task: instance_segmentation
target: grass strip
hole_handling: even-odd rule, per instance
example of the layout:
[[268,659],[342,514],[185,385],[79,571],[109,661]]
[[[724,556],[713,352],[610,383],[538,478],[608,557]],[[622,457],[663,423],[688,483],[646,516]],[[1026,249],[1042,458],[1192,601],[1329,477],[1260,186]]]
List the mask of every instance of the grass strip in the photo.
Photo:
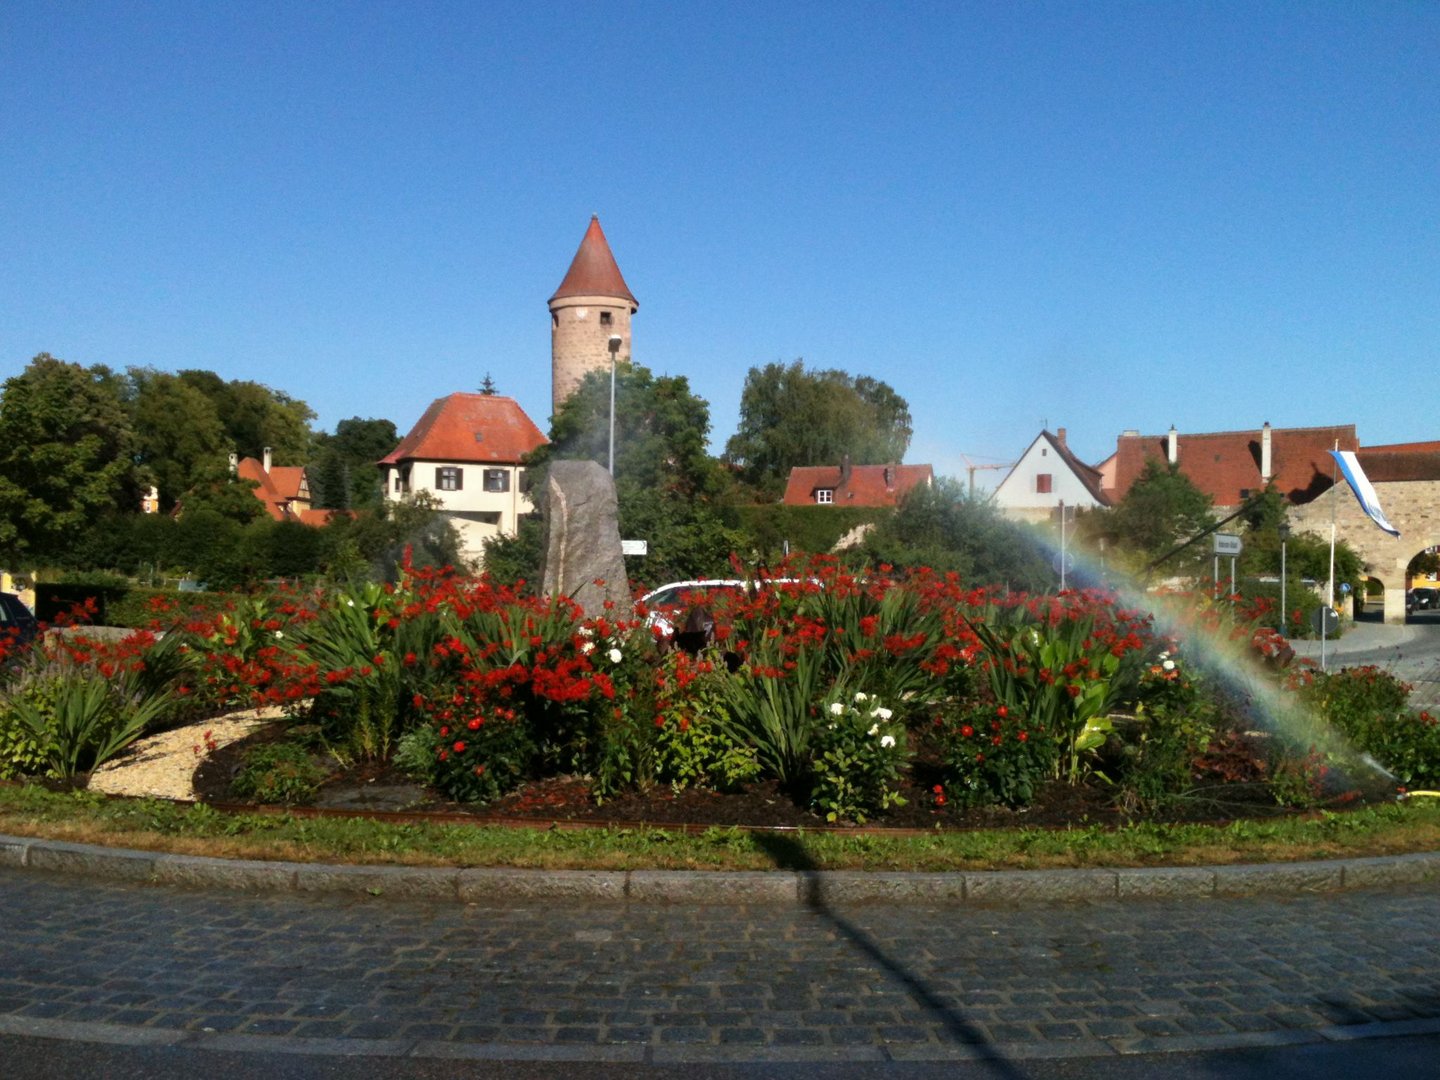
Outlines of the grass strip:
[[209,807],[143,799],[113,800],[85,791],[59,793],[27,786],[0,788],[0,833],[194,855],[311,862],[553,869],[842,870],[926,871],[1215,865],[1384,855],[1440,850],[1440,803],[1422,800],[1264,821],[1239,820],[1223,826],[1139,824],[1116,828],[982,830],[902,836],[796,832],[770,835],[720,827],[691,835],[662,829],[622,828],[574,830],[444,824],[395,824],[359,818],[317,819],[265,814],[226,814]]

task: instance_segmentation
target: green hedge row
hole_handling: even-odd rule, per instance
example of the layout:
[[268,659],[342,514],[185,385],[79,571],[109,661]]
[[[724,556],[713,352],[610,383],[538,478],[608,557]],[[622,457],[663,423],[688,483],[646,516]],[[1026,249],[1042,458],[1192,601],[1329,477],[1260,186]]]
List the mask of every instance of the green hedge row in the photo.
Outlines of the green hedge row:
[[772,558],[778,558],[787,540],[791,551],[814,553],[829,553],[841,538],[859,525],[878,522],[893,513],[893,509],[832,506],[787,506],[780,503],[733,507],[738,526],[750,535],[758,548]]
[[163,601],[168,611],[159,617],[161,624],[174,624],[184,618],[214,614],[224,610],[233,597],[223,593],[190,591],[129,585],[99,585],[68,583],[36,584],[36,617],[43,622],[52,623],[93,598],[96,609],[91,621],[94,625],[128,628],[149,628],[157,619],[156,607],[151,602],[157,598]]

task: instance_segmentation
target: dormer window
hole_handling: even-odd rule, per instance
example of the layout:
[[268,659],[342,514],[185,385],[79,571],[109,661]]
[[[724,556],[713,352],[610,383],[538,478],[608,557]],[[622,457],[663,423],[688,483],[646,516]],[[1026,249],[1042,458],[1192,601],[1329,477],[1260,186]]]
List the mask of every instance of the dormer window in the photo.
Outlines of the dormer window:
[[601,326],[608,326],[612,325],[612,313],[609,311],[601,311],[599,319]]
[[825,505],[832,504],[834,500],[834,489],[828,488],[820,488],[815,490],[815,499],[817,504]]

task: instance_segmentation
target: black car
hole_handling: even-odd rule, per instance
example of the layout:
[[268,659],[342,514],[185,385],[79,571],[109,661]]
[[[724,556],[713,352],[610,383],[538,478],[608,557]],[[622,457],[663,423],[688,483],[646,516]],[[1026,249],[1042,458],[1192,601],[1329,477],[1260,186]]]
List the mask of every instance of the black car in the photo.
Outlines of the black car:
[[0,648],[13,647],[17,644],[26,644],[34,640],[38,632],[38,623],[32,612],[15,594],[0,591]]
[[1430,588],[1417,588],[1410,590],[1407,594],[1407,611],[1430,610],[1440,610],[1440,589]]

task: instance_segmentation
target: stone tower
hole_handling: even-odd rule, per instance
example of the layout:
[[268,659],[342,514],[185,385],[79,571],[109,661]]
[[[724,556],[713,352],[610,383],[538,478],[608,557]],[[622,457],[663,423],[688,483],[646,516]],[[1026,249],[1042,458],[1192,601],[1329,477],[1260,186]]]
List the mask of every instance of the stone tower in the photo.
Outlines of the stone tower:
[[628,362],[631,356],[631,318],[639,305],[623,279],[597,218],[593,217],[565,277],[548,303],[552,321],[552,416],[572,393],[589,371],[608,368],[611,358],[609,342],[612,337],[621,338],[615,359]]

